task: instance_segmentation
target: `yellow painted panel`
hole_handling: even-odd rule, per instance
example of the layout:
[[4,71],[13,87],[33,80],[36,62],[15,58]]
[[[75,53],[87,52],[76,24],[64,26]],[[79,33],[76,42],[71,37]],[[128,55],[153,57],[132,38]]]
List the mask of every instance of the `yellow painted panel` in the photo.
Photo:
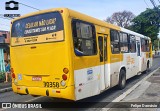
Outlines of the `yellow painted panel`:
[[89,57],[85,56],[82,57],[74,56],[74,65],[73,65],[75,70],[86,68],[100,65],[99,58],[99,56],[87,56]]
[[150,58],[154,57],[153,56],[152,51],[152,45],[151,40],[149,45],[150,53]]

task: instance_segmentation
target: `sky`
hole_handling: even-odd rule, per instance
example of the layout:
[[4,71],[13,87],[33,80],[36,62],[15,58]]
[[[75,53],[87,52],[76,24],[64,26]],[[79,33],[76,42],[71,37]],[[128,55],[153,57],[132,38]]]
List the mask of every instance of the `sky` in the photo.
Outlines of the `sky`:
[[[138,15],[142,12],[146,10],[146,8],[153,8],[153,6],[150,1],[151,0],[13,0],[27,5],[28,5],[41,10],[53,8],[64,7],[72,9],[79,12],[83,13],[101,20],[105,20],[108,16],[111,16],[114,12],[126,10],[130,11],[137,16]],[[2,14],[19,14],[23,15],[29,13],[37,11],[37,10],[27,7],[23,5],[19,4],[19,10],[10,10],[12,11],[5,10],[5,2],[11,1],[9,0],[0,0],[0,16],[2,16]],[[0,18],[0,30],[9,30],[10,28],[10,20],[8,20]],[[159,0],[155,0],[156,4],[160,4],[158,1]]]

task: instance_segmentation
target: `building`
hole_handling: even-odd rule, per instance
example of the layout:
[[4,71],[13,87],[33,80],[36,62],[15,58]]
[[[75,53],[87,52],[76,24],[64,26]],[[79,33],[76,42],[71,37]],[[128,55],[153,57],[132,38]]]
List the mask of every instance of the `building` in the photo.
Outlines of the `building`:
[[6,40],[4,42],[8,44],[10,43],[10,33],[11,32],[7,31],[0,30],[0,37],[3,37],[6,33],[6,36],[4,40]]
[[10,59],[10,55],[9,57],[10,53],[9,49],[10,41],[10,33],[11,32],[7,31],[0,30],[0,72],[3,71],[1,72],[5,71],[4,60],[9,60]]
[[10,33],[11,32],[7,31],[0,30],[0,48],[4,50],[4,60],[8,60],[9,58],[9,52],[10,38]]

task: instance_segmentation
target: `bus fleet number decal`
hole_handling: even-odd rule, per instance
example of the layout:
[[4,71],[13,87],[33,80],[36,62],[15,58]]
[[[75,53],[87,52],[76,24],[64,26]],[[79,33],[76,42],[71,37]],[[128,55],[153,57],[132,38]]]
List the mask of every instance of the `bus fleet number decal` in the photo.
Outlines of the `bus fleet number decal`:
[[44,83],[44,87],[54,87],[59,88],[59,83],[57,82],[42,82]]

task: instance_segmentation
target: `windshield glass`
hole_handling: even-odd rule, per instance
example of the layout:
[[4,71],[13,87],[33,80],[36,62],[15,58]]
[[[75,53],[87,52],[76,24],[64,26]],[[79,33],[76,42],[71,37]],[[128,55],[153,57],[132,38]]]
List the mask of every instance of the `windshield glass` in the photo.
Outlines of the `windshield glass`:
[[[15,42],[15,43],[20,44],[25,44],[33,42],[43,42],[56,41],[63,40],[63,30],[64,30],[63,26],[63,22],[61,14],[58,12],[51,12],[49,13],[41,14],[33,16],[32,16],[18,20],[14,22],[13,23],[11,33],[11,37],[15,39]],[[17,40],[17,38],[19,42],[16,42]],[[60,36],[61,34],[61,38]]]

